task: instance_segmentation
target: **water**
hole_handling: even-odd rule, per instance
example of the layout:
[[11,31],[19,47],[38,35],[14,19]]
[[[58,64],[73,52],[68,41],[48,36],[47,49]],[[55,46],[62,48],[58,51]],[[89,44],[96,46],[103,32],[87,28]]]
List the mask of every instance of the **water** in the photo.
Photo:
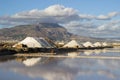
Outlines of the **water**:
[[[70,56],[68,57],[30,57],[13,57],[15,56],[0,57],[0,80],[120,80],[120,49],[118,48],[116,49],[98,50],[90,50],[84,51],[74,52],[63,54],[61,55],[64,56]],[[112,56],[119,57],[116,59],[111,59],[89,58],[89,56],[101,56],[114,57]],[[80,58],[76,56],[85,56],[88,58]]]

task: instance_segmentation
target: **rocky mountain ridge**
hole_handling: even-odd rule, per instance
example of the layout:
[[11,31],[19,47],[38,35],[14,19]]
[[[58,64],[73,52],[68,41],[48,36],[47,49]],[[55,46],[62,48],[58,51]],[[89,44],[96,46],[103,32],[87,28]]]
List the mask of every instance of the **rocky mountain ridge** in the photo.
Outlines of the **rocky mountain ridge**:
[[54,40],[63,40],[71,38],[73,35],[74,37],[74,35],[68,32],[67,31],[65,28],[57,24],[53,23],[38,23],[40,24],[25,25],[21,25],[9,28],[6,28],[0,29],[0,40],[21,40],[28,36],[35,37],[43,37],[48,38]]

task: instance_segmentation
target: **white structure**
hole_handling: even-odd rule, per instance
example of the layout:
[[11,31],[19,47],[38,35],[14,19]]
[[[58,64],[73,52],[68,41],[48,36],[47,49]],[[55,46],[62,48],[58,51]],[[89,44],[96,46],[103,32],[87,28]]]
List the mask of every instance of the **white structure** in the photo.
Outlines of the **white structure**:
[[108,46],[108,45],[105,41],[104,43],[103,41],[102,46]]
[[66,48],[77,48],[82,47],[76,42],[78,41],[73,40],[67,43],[67,44],[62,47]]
[[51,48],[52,47],[44,38],[40,37],[41,38],[33,37],[26,37],[25,39],[18,43],[13,46],[14,47],[15,47],[20,44],[23,44],[30,48]]
[[60,41],[62,42],[56,42],[55,44],[60,47],[61,47],[65,45],[64,41]]
[[94,47],[94,45],[90,42],[86,42],[82,44],[84,45],[82,46],[87,47]]
[[99,42],[95,42],[93,45],[96,47],[101,47],[103,45]]

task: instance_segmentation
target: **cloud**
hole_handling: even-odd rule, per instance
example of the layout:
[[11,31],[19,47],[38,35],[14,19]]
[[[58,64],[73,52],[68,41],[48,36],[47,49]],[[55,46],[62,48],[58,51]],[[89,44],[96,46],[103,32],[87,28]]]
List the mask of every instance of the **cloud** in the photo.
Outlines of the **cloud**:
[[91,20],[96,18],[96,16],[85,14],[81,14],[78,16],[82,19]]
[[120,12],[110,12],[112,13],[108,13],[108,15],[100,15],[96,17],[96,19],[101,20],[107,20],[112,18],[113,17],[120,15]]
[[105,16],[106,15],[93,16],[95,15],[85,14],[79,13],[79,11],[75,9],[66,7],[62,5],[51,5],[53,6],[49,6],[49,7],[42,10],[34,9],[29,11],[25,11],[17,13],[11,16],[1,16],[0,19],[0,24],[3,25],[14,24],[12,25],[16,24],[15,25],[23,24],[23,23],[25,24],[41,22],[57,23],[67,23],[72,21],[76,21],[81,20],[79,21],[86,20],[102,20],[111,19],[111,18],[116,16],[120,14],[117,12],[112,12]]
[[120,15],[120,12],[112,12],[107,15],[111,17],[112,17]]
[[102,14],[97,16],[86,14],[79,14],[79,17],[83,19],[94,20],[110,20],[110,19],[119,15],[120,15],[120,12],[111,12],[106,15],[102,15]]
[[53,16],[64,16],[62,17],[67,16],[72,16],[77,15],[77,10],[75,10],[72,8],[65,8],[64,6],[60,5],[54,5],[52,6],[51,6],[47,8],[44,10],[48,15]]
[[20,13],[18,13],[12,16],[14,17],[25,18],[30,18],[28,17],[33,18],[41,18],[42,16],[45,17],[51,16],[52,17],[59,17],[72,16],[77,15],[77,10],[76,10],[72,8],[67,8],[61,5],[54,5],[50,6],[47,8],[43,10],[34,9],[29,11],[25,11]]
[[95,29],[97,25],[96,25],[91,21],[80,22],[78,21],[72,21],[74,22],[70,22],[64,25],[68,30],[69,32],[79,35],[87,36],[91,36],[93,33],[93,32]]
[[29,11],[25,11],[14,14],[16,15],[8,16],[1,16],[0,19],[0,24],[3,25],[15,25],[24,24],[35,23],[42,22],[57,23],[63,23],[68,22],[74,20],[78,20],[79,18],[79,16],[77,14],[77,10],[71,8],[67,8],[61,5],[54,5],[50,6],[47,8],[43,10],[34,9]]
[[43,10],[33,9],[33,10],[21,12],[16,14],[11,17],[18,20],[20,20],[24,19],[24,20],[29,22],[29,19],[32,19],[32,22],[35,22],[33,23],[38,22],[43,22],[58,23],[63,23],[68,22],[74,20],[78,20],[79,18],[77,14],[77,10],[71,8],[67,8],[61,5],[52,5],[54,6],[49,6],[49,7]]
[[112,18],[110,16],[100,15],[97,17],[96,18],[100,20],[104,20],[107,19],[105,20]]
[[[114,37],[115,39],[115,37],[119,38],[120,34],[119,35],[120,31],[119,33],[120,27],[120,21],[118,20],[113,20],[103,23],[101,21],[101,23],[98,21],[87,21],[83,22],[75,21],[68,23],[64,25],[68,30],[70,32],[75,34],[80,35],[91,37],[99,37],[103,38],[104,36],[104,38],[109,37],[110,38]],[[96,23],[100,23],[101,24],[96,24]]]
[[[63,24],[68,30],[69,31],[75,34],[84,35],[82,36],[87,36],[98,37],[104,35],[108,36],[110,32],[110,35],[115,35],[113,36],[119,37],[118,32],[119,34],[118,30],[120,30],[120,23],[116,22],[116,24],[114,19],[114,23],[112,19],[115,17],[120,16],[120,12],[111,12],[106,15],[102,14],[98,15],[98,16],[87,14],[83,14],[81,13],[77,10],[72,8],[66,7],[62,5],[52,5],[42,10],[36,9],[32,9],[34,10],[20,12],[10,16],[1,16],[0,19],[0,25],[9,26],[13,26],[22,24],[32,24],[45,22],[50,23],[56,23]],[[114,32],[111,32],[112,31]]]
[[109,22],[104,24],[100,26],[99,25],[97,29],[101,31],[109,30],[112,31],[116,30],[120,30],[120,21],[111,21]]

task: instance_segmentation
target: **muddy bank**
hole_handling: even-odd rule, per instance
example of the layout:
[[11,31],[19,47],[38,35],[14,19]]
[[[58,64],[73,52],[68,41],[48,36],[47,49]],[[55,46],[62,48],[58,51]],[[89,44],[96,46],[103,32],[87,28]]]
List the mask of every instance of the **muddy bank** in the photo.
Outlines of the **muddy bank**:
[[17,48],[13,47],[15,48],[11,47],[13,46],[13,43],[1,43],[0,46],[0,55],[11,55],[19,53],[23,54],[24,53],[29,53],[27,54],[32,53],[55,53],[59,54],[69,52],[80,50],[90,50],[99,49],[110,48],[114,48],[112,46],[100,47],[91,47],[85,48],[87,47],[77,48],[31,48],[25,47],[21,48]]

